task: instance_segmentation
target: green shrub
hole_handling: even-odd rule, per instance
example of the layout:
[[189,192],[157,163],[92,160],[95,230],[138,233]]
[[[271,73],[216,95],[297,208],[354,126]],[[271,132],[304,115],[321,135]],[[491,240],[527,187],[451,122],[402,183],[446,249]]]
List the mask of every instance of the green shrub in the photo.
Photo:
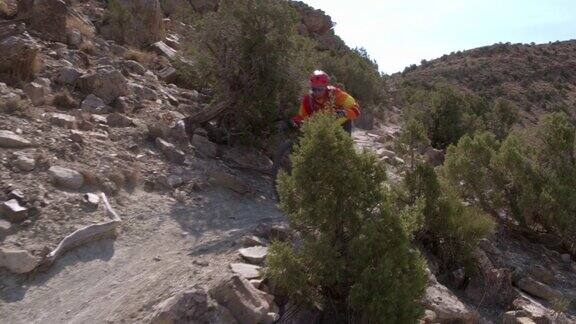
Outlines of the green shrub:
[[513,103],[507,100],[500,98],[498,98],[491,107],[487,123],[489,129],[495,134],[497,138],[501,140],[505,138],[508,134],[513,125],[515,125],[519,120],[519,110],[517,106]]
[[405,184],[409,197],[409,203],[415,202],[419,199],[424,199],[423,213],[424,223],[422,230],[418,235],[424,246],[440,258],[443,267],[449,271],[464,266],[471,270],[471,254],[478,244],[480,240],[490,234],[494,228],[494,223],[491,218],[476,208],[465,206],[455,192],[446,184],[442,184],[433,168],[429,165],[419,164],[414,171],[408,173],[405,178]]
[[313,46],[307,46],[306,41],[297,34],[298,19],[295,11],[288,3],[270,0],[248,0],[234,1],[229,0],[221,2],[218,12],[205,14],[196,27],[197,33],[192,35],[186,51],[189,59],[193,62],[190,66],[193,71],[182,74],[192,79],[189,83],[199,87],[211,88],[217,101],[227,100],[234,97],[234,106],[219,117],[218,123],[230,133],[248,138],[263,138],[270,134],[274,127],[273,121],[277,118],[279,109],[290,107],[294,111],[298,105],[298,98],[307,75],[312,68],[304,62],[309,62],[314,55],[304,53]]
[[416,162],[416,151],[420,148],[425,148],[430,145],[430,141],[426,135],[426,130],[421,122],[413,118],[405,122],[403,126],[399,137],[395,144],[397,153],[401,154],[407,157],[409,169],[413,170]]
[[543,230],[560,238],[566,248],[574,251],[576,242],[574,234],[576,229],[576,160],[574,156],[576,128],[562,112],[543,116],[539,124],[531,129],[511,133],[500,146],[494,135],[487,133],[478,134],[474,137],[464,136],[457,145],[448,149],[443,174],[466,201],[495,215],[502,209],[516,219],[525,230],[539,232]]
[[[281,174],[279,188],[282,209],[287,213],[293,228],[301,234],[302,244],[297,248],[285,243],[274,243],[271,248],[266,275],[281,289],[296,301],[319,305],[324,312],[343,321],[379,323],[406,323],[415,322],[423,312],[418,302],[424,291],[426,280],[422,259],[417,252],[411,249],[409,240],[399,219],[393,214],[383,183],[386,179],[385,169],[371,153],[356,153],[351,138],[336,123],[332,116],[318,114],[303,126],[304,135],[292,156],[293,168],[291,175]],[[328,168],[325,161],[330,161]]]

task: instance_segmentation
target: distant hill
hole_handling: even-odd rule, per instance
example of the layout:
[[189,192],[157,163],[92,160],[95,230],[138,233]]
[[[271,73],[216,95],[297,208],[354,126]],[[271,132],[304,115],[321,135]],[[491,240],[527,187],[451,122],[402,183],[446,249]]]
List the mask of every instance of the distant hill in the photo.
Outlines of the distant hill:
[[542,113],[559,110],[563,110],[576,118],[576,40],[572,40],[539,45],[500,43],[461,52],[454,52],[431,61],[423,60],[419,66],[413,65],[398,73],[391,76],[392,89],[408,85],[427,88],[437,82],[445,82],[466,91],[473,92],[489,100],[503,97],[516,103],[520,109],[523,122],[534,122]]

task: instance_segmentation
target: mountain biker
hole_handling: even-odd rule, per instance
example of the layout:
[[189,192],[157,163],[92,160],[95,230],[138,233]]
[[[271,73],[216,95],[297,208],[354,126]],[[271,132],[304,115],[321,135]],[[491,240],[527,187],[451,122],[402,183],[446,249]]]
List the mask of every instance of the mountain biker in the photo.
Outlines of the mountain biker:
[[299,128],[304,120],[319,111],[333,111],[339,117],[339,121],[347,132],[351,134],[352,125],[351,121],[357,118],[360,114],[360,108],[355,99],[344,91],[334,86],[330,85],[330,78],[328,74],[323,71],[315,70],[310,77],[310,92],[303,97],[301,103],[298,115],[294,116],[291,121],[292,125]]

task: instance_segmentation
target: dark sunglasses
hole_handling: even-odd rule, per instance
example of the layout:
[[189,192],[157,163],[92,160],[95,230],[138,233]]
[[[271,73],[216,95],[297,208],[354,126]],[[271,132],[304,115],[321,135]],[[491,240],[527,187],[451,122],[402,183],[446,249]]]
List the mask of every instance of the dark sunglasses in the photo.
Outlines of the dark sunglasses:
[[326,90],[326,88],[323,88],[313,87],[310,89],[314,92],[322,92]]

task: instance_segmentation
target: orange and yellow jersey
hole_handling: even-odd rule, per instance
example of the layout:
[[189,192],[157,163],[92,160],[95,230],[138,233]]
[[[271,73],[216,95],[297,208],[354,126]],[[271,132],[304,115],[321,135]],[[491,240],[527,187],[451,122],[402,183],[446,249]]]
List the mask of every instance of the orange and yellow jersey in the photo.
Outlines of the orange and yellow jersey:
[[315,100],[310,93],[304,96],[302,99],[298,115],[293,117],[293,121],[299,124],[308,117],[319,111],[326,111],[345,110],[346,114],[344,121],[357,119],[360,114],[360,108],[355,99],[343,90],[333,86],[328,86],[325,96]]

